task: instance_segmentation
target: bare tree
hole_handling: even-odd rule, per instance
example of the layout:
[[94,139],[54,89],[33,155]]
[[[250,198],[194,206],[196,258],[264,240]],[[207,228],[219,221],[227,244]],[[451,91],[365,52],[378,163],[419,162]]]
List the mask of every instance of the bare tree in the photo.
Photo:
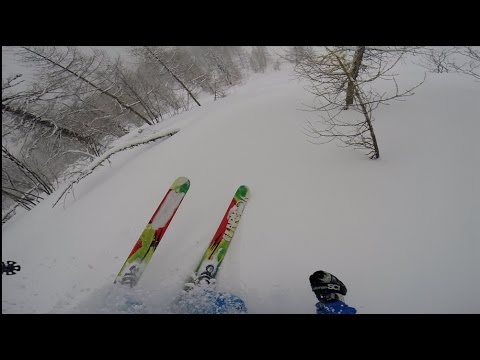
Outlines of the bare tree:
[[298,65],[298,64],[303,57],[304,54],[307,50],[305,46],[291,46],[283,57],[286,60],[296,65]]
[[[39,189],[47,194],[52,193],[54,189],[47,177],[42,174],[37,170],[33,170],[30,166],[13,155],[6,147],[2,145],[2,157],[6,160],[8,160],[14,163],[20,171],[22,171],[26,178],[30,180],[31,184],[34,189]],[[13,186],[13,182],[10,178],[8,179]]]
[[238,60],[238,64],[242,69],[247,70],[248,68],[248,62],[247,58],[248,58],[245,52],[241,46],[229,46],[232,52],[232,54],[236,54],[235,55]]
[[163,119],[162,110],[154,100],[152,103],[152,94],[156,95],[157,91],[156,87],[148,83],[142,75],[144,75],[138,71],[134,72],[126,70],[118,57],[116,61],[113,65],[114,70],[113,74],[116,78],[116,82],[122,86],[125,92],[134,102],[138,102],[149,119],[151,123],[158,123],[158,118]]
[[[104,150],[105,145],[102,140],[109,136],[121,136],[127,132],[118,122],[118,116],[114,116],[115,111],[110,111],[109,106],[120,110],[118,100],[115,105],[105,91],[99,91],[100,84],[107,86],[108,80],[104,77],[108,74],[102,54],[97,52],[90,56],[80,55],[74,47],[62,52],[55,48],[31,47],[17,47],[12,50],[17,58],[37,70],[33,79],[27,82],[22,80],[21,73],[2,81],[2,159],[2,199],[7,198],[30,208],[41,198],[41,193],[50,194],[53,190],[54,184],[70,165],[81,158],[92,158],[99,155]],[[117,98],[122,102],[120,93]]]
[[281,70],[280,69],[280,60],[278,59],[276,59],[273,65],[273,69],[277,71]]
[[[62,96],[58,94],[59,83],[51,82],[46,84],[34,83],[33,86],[19,90],[14,88],[24,81],[15,81],[23,76],[18,74],[8,78],[4,82],[2,79],[2,113],[8,113],[20,119],[19,124],[25,121],[35,123],[58,133],[62,136],[73,138],[89,146],[95,141],[91,138],[84,135],[86,134],[79,133],[67,128],[47,117],[42,117],[35,109],[34,104],[38,103],[43,97],[48,97],[50,102],[54,102]],[[40,114],[45,112],[40,110]]]
[[419,54],[423,55],[424,59],[423,63],[421,65],[426,68],[430,71],[436,73],[440,73],[449,72],[448,65],[448,58],[452,52],[452,48],[433,49],[431,48],[429,49],[427,48]]
[[439,73],[445,73],[452,72],[459,73],[471,76],[477,80],[480,80],[480,48],[476,48],[467,46],[454,46],[456,47],[426,48],[418,52],[424,59],[421,65],[423,66],[432,72]]
[[[69,129],[59,126],[50,120],[32,113],[34,104],[38,102],[41,97],[48,94],[53,101],[60,97],[53,92],[58,90],[53,82],[47,86],[37,83],[32,87],[16,88],[20,83],[21,74],[2,80],[2,201],[2,208],[7,207],[13,202],[29,210],[42,199],[41,193],[50,194],[54,187],[53,183],[55,176],[51,176],[55,169],[48,169],[45,160],[39,161],[31,154],[34,152],[39,153],[45,142],[51,142],[60,138],[71,139],[88,147],[94,147],[95,143],[90,138]],[[13,153],[8,147],[15,149]],[[14,209],[8,213],[14,213]],[[58,146],[51,149],[58,149]]]
[[4,156],[2,156],[2,205],[4,202],[8,205],[10,199],[10,203],[16,203],[26,209],[29,210],[44,198],[39,195],[40,191],[32,177],[22,173],[18,174],[22,168],[16,164],[12,164],[10,160]]
[[227,86],[231,86],[238,82],[241,77],[238,69],[233,61],[229,52],[228,47],[207,47],[207,55],[212,65],[217,72],[217,78],[221,76],[223,80]]
[[222,98],[226,96],[225,92],[215,72],[213,74],[213,85],[214,97],[214,101],[218,100],[216,99],[218,98]]
[[89,56],[81,54],[75,47],[67,47],[64,52],[56,47],[18,47],[17,53],[23,62],[33,64],[43,71],[43,76],[54,78],[65,86],[76,87],[78,93],[88,94],[92,92],[109,97],[122,109],[126,109],[151,126],[152,122],[136,110],[133,106],[122,99],[122,88],[111,79],[108,75],[109,70],[106,58],[105,53],[99,50],[92,50],[93,54]]
[[[226,96],[226,90],[231,86],[239,84],[242,78],[242,74],[238,65],[234,60],[234,54],[239,55],[241,49],[224,46],[209,46],[207,47],[201,47],[196,51],[201,57],[200,61],[202,68],[207,75],[206,79],[209,83],[208,90],[214,94],[214,99]],[[239,62],[242,60],[237,58]]]
[[[78,133],[70,129],[64,127],[48,118],[43,118],[37,114],[35,114],[31,104],[39,99],[31,99],[39,95],[36,91],[31,89],[29,90],[23,90],[16,92],[7,92],[7,90],[12,90],[14,86],[11,83],[12,77],[5,82],[2,83],[2,113],[8,113],[13,116],[19,118],[18,124],[22,124],[24,122],[31,122],[59,133],[62,136],[75,139],[87,145],[91,145],[93,140],[83,134]],[[13,78],[18,78],[22,75],[18,75]]]
[[[372,48],[360,46],[355,48],[343,47],[330,48],[325,46],[323,53],[318,53],[311,48],[304,50],[295,70],[299,77],[307,79],[309,83],[309,91],[315,95],[318,105],[308,107],[314,111],[320,111],[327,115],[322,117],[324,124],[324,128],[318,129],[309,121],[308,126],[308,134],[315,138],[320,138],[327,142],[338,140],[347,146],[368,150],[368,155],[372,159],[379,158],[380,152],[373,126],[374,119],[373,112],[380,104],[385,104],[392,100],[400,100],[405,97],[413,94],[413,90],[422,84],[424,80],[404,91],[400,91],[392,70],[400,61],[409,50],[408,48]],[[379,93],[372,85],[377,81],[389,81],[393,84],[392,91],[388,93]],[[342,111],[350,109],[362,114],[362,119],[348,119]]]
[[[42,73],[38,78],[31,81],[29,85],[19,89],[15,87],[20,83],[12,81],[21,77],[17,75],[2,82],[2,141],[16,143],[14,156],[20,161],[11,163],[18,166],[23,162],[36,171],[41,173],[52,183],[58,179],[68,165],[82,157],[91,158],[100,154],[105,146],[101,144],[101,139],[112,133],[109,129],[108,115],[103,110],[92,105],[91,101],[92,97],[85,94],[76,84],[72,85],[61,73],[58,75]],[[10,166],[3,169],[4,173],[9,170],[11,179],[23,181],[19,177],[25,176],[24,172],[16,171]],[[121,128],[117,135],[122,135],[127,132]]]
[[[174,78],[195,102],[198,106],[202,106],[198,101],[190,88],[186,85],[185,81],[181,79],[183,71],[177,71],[183,64],[174,62],[176,52],[171,53],[168,49],[160,47],[144,46],[143,49],[144,50],[143,55],[152,59],[159,63],[163,67],[161,71],[164,69]],[[138,50],[133,54],[139,54],[140,52]]]
[[355,51],[351,65],[350,69],[347,70],[349,71],[348,78],[348,84],[346,92],[346,104],[345,108],[348,109],[349,106],[353,104],[354,97],[356,92],[355,82],[358,76],[360,68],[362,64],[363,57],[365,50],[365,46],[359,46]]
[[[18,61],[34,69],[32,79],[24,80],[21,73],[2,80],[2,144],[5,149],[2,153],[2,198],[29,209],[58,186],[59,182],[75,174],[74,169],[104,155],[110,141],[127,133],[131,126],[151,125],[157,123],[165,117],[190,108],[192,100],[199,106],[198,95],[202,90],[214,94],[215,99],[225,96],[225,89],[240,82],[242,77],[240,67],[246,68],[245,53],[241,47],[137,47],[132,50],[139,62],[131,67],[117,59],[113,61],[103,51],[96,49],[84,50],[74,47],[21,46],[8,48]],[[267,58],[263,48],[259,47],[257,51],[259,66],[264,66]]]
[[254,71],[255,72],[264,72],[267,66],[269,57],[268,51],[266,47],[264,46],[255,46],[252,50],[250,60],[250,65]]

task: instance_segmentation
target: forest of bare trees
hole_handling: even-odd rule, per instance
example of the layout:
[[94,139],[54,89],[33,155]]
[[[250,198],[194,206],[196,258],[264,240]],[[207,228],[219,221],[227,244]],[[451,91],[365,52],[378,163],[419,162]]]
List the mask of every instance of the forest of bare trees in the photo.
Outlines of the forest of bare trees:
[[463,46],[439,47],[398,47],[346,46],[324,47],[290,46],[274,60],[267,46],[244,47],[240,46],[140,46],[127,48],[130,62],[121,57],[113,58],[99,48],[19,46],[1,49],[28,71],[28,75],[16,72],[2,78],[2,202],[3,222],[11,217],[17,205],[29,210],[65,182],[78,166],[85,168],[96,159],[111,155],[109,144],[138,127],[153,125],[179,113],[200,106],[205,99],[217,100],[228,95],[228,89],[244,82],[252,72],[263,73],[270,64],[275,71],[280,69],[280,58],[293,64],[295,74],[307,83],[307,91],[314,95],[315,102],[308,109],[320,115],[322,124],[308,122],[306,134],[316,142],[323,143],[335,140],[344,145],[364,150],[371,159],[380,158],[380,146],[374,127],[376,109],[380,106],[412,95],[426,77],[406,87],[399,86],[398,66],[411,54],[425,71],[438,73],[455,72],[480,80],[480,51],[476,48]]
[[85,165],[106,152],[110,143],[137,127],[156,124],[171,116],[201,105],[201,98],[212,96],[216,100],[227,95],[229,87],[242,83],[250,72],[264,72],[270,59],[266,47],[217,46],[180,47],[148,46],[128,48],[129,55],[134,61],[126,63],[122,57],[112,58],[103,50],[96,48],[82,48],[70,46],[18,46],[2,48],[2,51],[28,71],[28,77],[21,73],[12,74],[2,79],[2,202],[3,222],[11,217],[17,205],[29,210],[66,180],[72,166],[78,163]]

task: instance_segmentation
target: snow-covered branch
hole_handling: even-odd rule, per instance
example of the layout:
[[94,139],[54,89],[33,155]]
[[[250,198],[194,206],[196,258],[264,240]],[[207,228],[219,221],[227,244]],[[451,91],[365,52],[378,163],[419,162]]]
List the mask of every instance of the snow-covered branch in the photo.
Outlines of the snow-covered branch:
[[52,206],[53,207],[65,196],[72,190],[74,184],[79,183],[80,179],[81,180],[90,174],[99,166],[105,161],[113,155],[121,151],[140,145],[155,141],[163,138],[167,138],[175,134],[181,130],[176,129],[166,132],[153,134],[144,138],[126,143],[111,149],[95,160],[86,167],[75,180],[71,181],[63,191],[59,197]]

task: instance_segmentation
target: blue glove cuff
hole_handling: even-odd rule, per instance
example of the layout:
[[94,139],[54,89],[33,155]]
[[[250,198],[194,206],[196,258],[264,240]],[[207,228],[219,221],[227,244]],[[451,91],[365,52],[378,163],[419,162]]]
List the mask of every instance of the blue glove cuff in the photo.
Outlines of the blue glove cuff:
[[316,303],[316,308],[317,314],[356,314],[356,309],[347,305],[343,302],[339,300],[328,303],[322,303],[320,302]]

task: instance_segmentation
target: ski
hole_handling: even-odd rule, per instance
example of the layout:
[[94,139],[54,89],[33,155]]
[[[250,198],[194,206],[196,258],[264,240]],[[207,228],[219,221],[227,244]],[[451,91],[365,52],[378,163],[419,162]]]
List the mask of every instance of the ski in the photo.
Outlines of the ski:
[[164,235],[172,219],[180,205],[190,186],[190,181],[185,177],[179,177],[173,183],[164,197],[129,254],[124,264],[120,270],[114,282],[127,285],[131,287],[135,286],[153,255],[160,241]]
[[196,285],[203,283],[209,284],[214,279],[225,256],[240,220],[240,219],[250,195],[250,189],[246,186],[242,184],[237,190],[218,228],[195,271],[189,282],[185,283],[185,290],[190,290]]

